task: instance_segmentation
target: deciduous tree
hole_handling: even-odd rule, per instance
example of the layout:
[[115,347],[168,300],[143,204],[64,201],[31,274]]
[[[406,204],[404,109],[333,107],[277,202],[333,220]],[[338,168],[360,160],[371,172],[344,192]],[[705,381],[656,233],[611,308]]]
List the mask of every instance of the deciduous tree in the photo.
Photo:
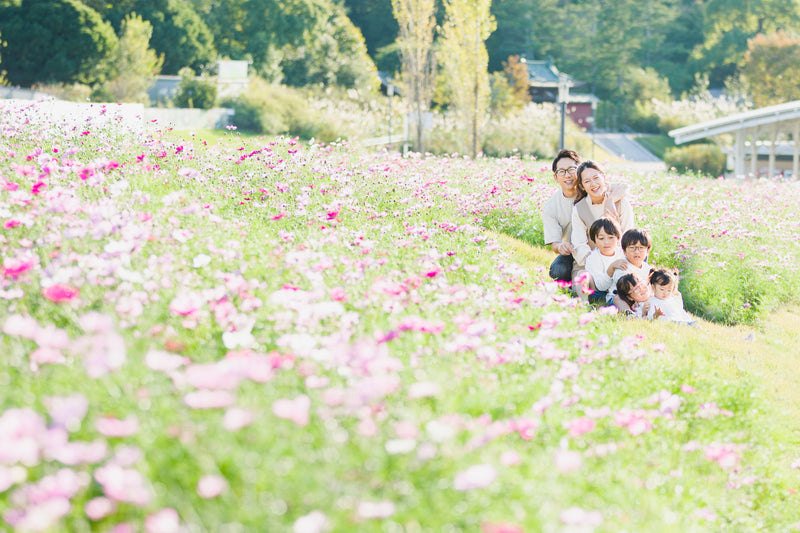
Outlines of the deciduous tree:
[[435,26],[435,6],[433,0],[392,0],[393,12],[400,29],[399,41],[402,64],[401,84],[404,96],[415,117],[416,134],[414,140],[414,149],[419,152],[424,151],[424,114],[429,111],[434,88],[436,67],[433,45]]
[[94,92],[95,99],[119,102],[132,102],[149,103],[149,98],[146,90],[152,85],[154,78],[159,72],[163,63],[163,56],[158,56],[149,46],[150,39],[152,34],[152,26],[138,15],[132,14],[125,18],[122,23],[122,33],[119,39],[119,45],[109,68],[116,74]]
[[479,143],[479,129],[484,119],[489,100],[488,54],[484,43],[497,26],[490,12],[491,0],[445,0],[445,19],[441,32],[441,59],[447,82],[450,87],[454,106],[461,118],[465,131],[470,132],[470,148],[473,158],[477,154]]
[[749,40],[741,70],[742,77],[756,106],[761,107],[800,99],[800,38],[780,30],[770,35],[759,34]]

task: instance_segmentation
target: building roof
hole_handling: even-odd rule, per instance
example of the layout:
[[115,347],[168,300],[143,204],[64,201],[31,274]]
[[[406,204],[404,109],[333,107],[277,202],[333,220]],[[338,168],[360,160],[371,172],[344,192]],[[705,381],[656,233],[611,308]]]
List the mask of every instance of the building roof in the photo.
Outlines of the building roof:
[[[558,87],[559,77],[560,72],[550,59],[544,60],[526,60],[522,59],[526,65],[529,76],[529,85],[539,87]],[[567,75],[568,84],[571,87],[578,85],[573,78]]]
[[679,144],[711,136],[770,125],[782,132],[791,133],[800,117],[800,100],[798,100],[736,114],[721,118],[669,131],[668,134],[675,139],[675,143]]

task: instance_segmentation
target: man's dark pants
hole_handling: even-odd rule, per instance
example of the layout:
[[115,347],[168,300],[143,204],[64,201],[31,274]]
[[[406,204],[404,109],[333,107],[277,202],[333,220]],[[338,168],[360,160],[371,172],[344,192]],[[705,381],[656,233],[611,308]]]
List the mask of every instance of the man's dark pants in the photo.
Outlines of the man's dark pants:
[[573,255],[565,255],[559,254],[552,263],[549,270],[550,278],[556,281],[571,282],[572,280],[572,274],[574,263]]

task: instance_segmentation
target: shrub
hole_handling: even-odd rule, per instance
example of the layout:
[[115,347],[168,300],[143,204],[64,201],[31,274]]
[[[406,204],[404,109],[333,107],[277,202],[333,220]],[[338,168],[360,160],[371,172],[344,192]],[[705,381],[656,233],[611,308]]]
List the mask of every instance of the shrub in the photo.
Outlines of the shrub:
[[667,167],[674,167],[677,171],[682,172],[692,171],[711,176],[719,176],[724,170],[725,161],[725,156],[719,146],[715,144],[695,144],[690,146],[670,148],[666,150],[664,157],[664,161]]
[[502,157],[515,154],[551,157],[557,150],[559,134],[559,117],[556,107],[551,104],[541,104],[529,103],[519,110],[500,117],[492,116],[484,127],[483,134],[483,150],[486,155],[494,157]]
[[187,67],[181,70],[181,81],[178,88],[178,91],[173,100],[176,107],[185,108],[209,109],[213,107],[216,102],[217,96],[217,87],[215,81],[205,76],[195,77],[193,71]]
[[223,106],[234,108],[234,123],[240,129],[254,133],[273,134],[285,134],[307,138],[313,137],[315,128],[313,116],[309,109],[307,100],[299,89],[269,83],[261,78],[255,77],[250,80],[247,92],[237,98],[224,102]]

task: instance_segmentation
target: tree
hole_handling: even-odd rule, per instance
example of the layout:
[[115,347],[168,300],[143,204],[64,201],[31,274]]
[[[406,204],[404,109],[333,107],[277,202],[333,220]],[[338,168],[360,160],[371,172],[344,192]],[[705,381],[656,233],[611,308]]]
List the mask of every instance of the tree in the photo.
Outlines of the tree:
[[435,24],[434,0],[392,0],[393,13],[400,29],[399,43],[402,65],[401,83],[404,96],[415,116],[416,134],[414,140],[414,149],[419,152],[424,152],[424,114],[429,111],[434,88],[436,67],[433,47]]
[[395,41],[399,34],[399,26],[395,14],[392,0],[344,0],[348,18],[359,28],[364,38],[369,53],[374,60],[381,49],[390,45]]
[[749,40],[741,70],[741,74],[755,105],[761,107],[800,99],[800,39],[780,30],[770,35],[759,34]]
[[28,87],[38,82],[55,82],[92,84],[104,79],[103,67],[118,45],[112,26],[102,20],[98,13],[77,0],[24,0],[20,5],[3,8],[0,18],[0,30],[6,43],[3,53],[3,65],[10,83]]
[[146,90],[151,86],[163,63],[163,56],[157,56],[155,52],[148,47],[152,33],[152,26],[135,13],[123,19],[121,28],[122,32],[116,54],[108,67],[115,73],[114,77],[97,89],[94,94],[94,99],[118,102],[130,102],[149,103],[149,98]]
[[[208,67],[209,63],[216,59],[216,51],[213,44],[213,35],[188,0],[118,0],[106,3],[101,13],[114,27],[119,33],[123,21],[129,14],[136,13],[151,24],[153,29],[150,44],[157,54],[162,55],[164,59],[162,70],[165,74],[177,74],[181,68],[188,66],[198,72]],[[97,0],[92,1],[102,3]]]
[[488,54],[484,43],[497,26],[490,12],[491,0],[445,0],[445,19],[441,32],[441,56],[443,60],[443,68],[452,93],[453,103],[461,118],[466,131],[471,131],[471,152],[474,158],[477,154],[479,142],[478,135],[479,126],[485,116],[490,94],[488,70]]
[[326,86],[336,85],[349,88],[375,89],[379,81],[374,64],[369,56],[361,33],[346,16],[342,7],[337,4],[331,4],[329,8],[313,23],[316,31],[304,33],[302,44],[298,46],[287,45],[281,52],[282,58],[279,64],[286,84],[296,86],[319,84]]
[[217,87],[215,81],[206,76],[196,77],[194,72],[189,67],[185,67],[180,71],[181,81],[173,101],[177,107],[184,108],[211,109],[216,102],[217,96]]
[[508,60],[503,62],[503,70],[517,108],[521,108],[527,103],[531,101],[531,97],[529,87],[529,72],[525,62],[520,60],[520,55],[513,55],[508,57]]
[[710,0],[705,3],[703,34],[702,43],[693,50],[692,57],[695,72],[708,72],[711,87],[722,87],[727,79],[736,74],[747,49],[749,39],[760,33],[770,34],[782,28],[800,28],[800,15],[797,1],[775,0]]

